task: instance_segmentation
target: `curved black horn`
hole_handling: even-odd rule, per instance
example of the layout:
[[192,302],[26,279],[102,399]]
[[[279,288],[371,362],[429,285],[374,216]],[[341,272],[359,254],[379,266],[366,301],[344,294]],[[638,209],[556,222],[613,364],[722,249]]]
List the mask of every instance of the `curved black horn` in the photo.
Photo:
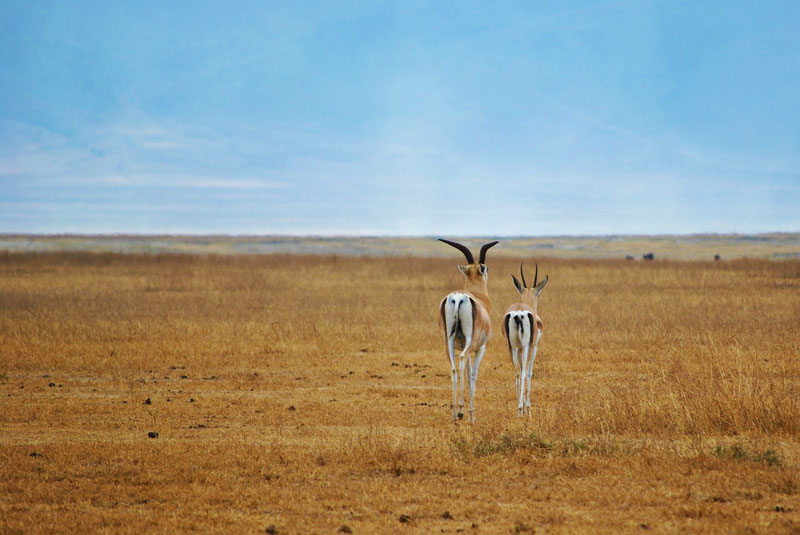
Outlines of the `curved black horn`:
[[[469,264],[474,264],[474,258],[470,250],[465,246],[459,243],[452,241],[444,239],[439,238],[438,240],[447,244],[459,250],[465,255],[466,259]],[[483,255],[483,249],[482,252]]]
[[485,262],[485,258],[487,250],[500,242],[497,240],[492,242],[485,244],[481,247],[480,254],[479,258],[480,258],[479,262],[480,264],[484,264]]
[[523,270],[523,262],[521,262],[520,267],[520,272],[522,280],[523,288],[526,288],[527,286],[524,275]]
[[537,284],[538,280],[538,263],[536,263],[535,266],[535,277],[534,282],[532,288],[535,288]]

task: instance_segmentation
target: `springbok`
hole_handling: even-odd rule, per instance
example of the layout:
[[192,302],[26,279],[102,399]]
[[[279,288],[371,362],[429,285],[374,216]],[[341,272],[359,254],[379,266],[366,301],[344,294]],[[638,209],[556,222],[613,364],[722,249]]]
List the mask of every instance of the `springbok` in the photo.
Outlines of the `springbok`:
[[[527,287],[521,262],[520,271],[522,285],[512,273],[514,284],[521,297],[521,302],[515,303],[509,306],[503,320],[502,331],[507,340],[509,353],[516,375],[516,392],[518,400],[518,415],[531,414],[530,395],[530,388],[533,365],[542,333],[543,323],[537,312],[539,295],[549,280],[549,275],[538,285],[538,265],[537,263],[533,286]],[[529,361],[528,356],[531,346],[534,347]]]
[[[479,367],[492,333],[490,315],[491,304],[487,289],[488,268],[485,264],[486,251],[499,242],[495,241],[483,245],[480,250],[479,261],[476,263],[470,250],[462,244],[444,239],[439,240],[458,249],[465,255],[468,265],[458,265],[458,269],[466,276],[463,291],[450,293],[439,304],[439,324],[444,334],[447,352],[450,361],[453,393],[452,412],[453,421],[463,418],[464,396],[464,382],[469,379],[469,409],[471,422],[475,422],[474,406],[475,390]],[[455,349],[461,350],[457,368],[455,356]],[[474,352],[471,359],[468,354],[470,350]],[[466,367],[468,376],[463,375]],[[457,395],[460,382],[460,396]]]

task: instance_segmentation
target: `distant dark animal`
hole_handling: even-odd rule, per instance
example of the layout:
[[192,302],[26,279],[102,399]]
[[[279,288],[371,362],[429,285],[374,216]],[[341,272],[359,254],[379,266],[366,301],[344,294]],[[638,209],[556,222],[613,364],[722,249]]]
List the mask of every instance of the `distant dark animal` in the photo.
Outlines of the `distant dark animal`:
[[626,255],[626,260],[634,260],[634,256],[630,255]]
[[721,256],[719,254],[715,254],[714,256],[714,260],[716,261],[720,261],[721,260]]
[[654,260],[654,254],[651,252],[648,253],[643,255],[643,259],[646,260]]

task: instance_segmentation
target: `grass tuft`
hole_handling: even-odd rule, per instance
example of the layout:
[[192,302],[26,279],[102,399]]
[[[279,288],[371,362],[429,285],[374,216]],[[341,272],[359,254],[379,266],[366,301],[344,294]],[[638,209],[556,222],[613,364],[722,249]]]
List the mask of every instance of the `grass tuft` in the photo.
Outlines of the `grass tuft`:
[[741,442],[737,442],[732,444],[717,444],[714,448],[713,455],[720,458],[726,458],[757,463],[763,463],[771,467],[778,467],[783,465],[783,461],[780,455],[773,448],[767,448],[761,451],[751,449]]

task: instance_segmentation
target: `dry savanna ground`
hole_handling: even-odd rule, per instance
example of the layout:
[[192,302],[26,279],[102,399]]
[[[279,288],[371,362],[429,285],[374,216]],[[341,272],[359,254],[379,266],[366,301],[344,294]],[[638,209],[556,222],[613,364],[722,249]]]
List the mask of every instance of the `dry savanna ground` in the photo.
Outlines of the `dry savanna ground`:
[[[455,250],[451,258],[357,258],[330,256],[220,256],[92,254],[88,253],[0,253],[0,533],[217,531],[266,533],[800,533],[800,261],[640,262],[539,258],[540,273],[551,275],[539,306],[546,327],[534,369],[531,419],[516,418],[513,371],[497,328],[478,378],[477,425],[451,422],[449,366],[434,315],[440,298],[462,283]],[[515,297],[509,274],[518,268],[516,259],[502,258],[499,246],[488,258],[494,325]]]

